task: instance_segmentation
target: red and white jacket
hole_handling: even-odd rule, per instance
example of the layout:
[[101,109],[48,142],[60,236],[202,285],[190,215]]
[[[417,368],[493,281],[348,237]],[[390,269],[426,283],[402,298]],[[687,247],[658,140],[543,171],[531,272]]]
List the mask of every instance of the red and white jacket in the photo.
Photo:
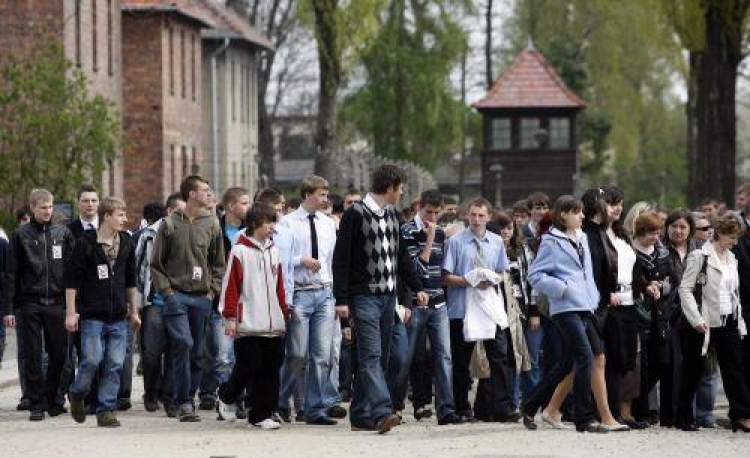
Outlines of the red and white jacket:
[[288,312],[285,295],[280,251],[269,238],[264,245],[242,233],[230,252],[222,285],[222,291],[218,310],[226,320],[237,320],[236,337],[249,336],[276,336],[285,333]]

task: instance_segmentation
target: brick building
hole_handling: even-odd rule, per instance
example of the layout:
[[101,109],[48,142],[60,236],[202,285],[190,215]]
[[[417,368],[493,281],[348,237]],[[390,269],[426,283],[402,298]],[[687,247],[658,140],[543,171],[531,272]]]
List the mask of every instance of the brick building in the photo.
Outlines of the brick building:
[[[0,0],[0,53],[8,51],[19,53],[27,52],[31,47],[49,40],[57,40],[63,44],[66,57],[82,71],[89,82],[91,94],[104,96],[113,103],[118,117],[122,110],[121,0]],[[101,177],[92,177],[99,186],[101,195],[123,195],[122,162],[118,159],[108,165]]]
[[183,177],[200,171],[201,149],[203,139],[201,67],[201,29],[211,24],[192,3],[186,0],[169,2],[142,0],[123,0],[122,7],[124,122],[127,144],[125,149],[124,196],[128,204],[131,222],[138,221],[144,204],[153,201],[163,201],[171,193],[177,191]]
[[234,12],[219,6],[212,0],[196,0],[196,4],[202,8],[213,24],[212,28],[202,29],[203,69],[203,120],[204,124],[203,159],[200,170],[211,182],[214,189],[219,196],[229,187],[238,186],[247,188],[252,193],[256,192],[258,179],[258,104],[258,53],[262,50],[273,50],[273,44]]

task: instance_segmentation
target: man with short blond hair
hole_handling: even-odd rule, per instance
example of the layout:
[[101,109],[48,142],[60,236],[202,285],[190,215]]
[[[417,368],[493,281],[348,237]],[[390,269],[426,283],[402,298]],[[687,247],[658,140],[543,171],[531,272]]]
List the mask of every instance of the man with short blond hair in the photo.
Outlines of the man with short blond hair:
[[[6,275],[7,282],[4,324],[13,327],[16,323],[15,313],[19,316],[20,330],[24,337],[24,353],[27,390],[30,406],[30,421],[42,421],[46,409],[53,416],[63,412],[63,406],[55,404],[68,346],[64,322],[65,318],[63,272],[73,250],[74,238],[67,227],[52,222],[54,207],[53,195],[47,189],[35,189],[30,193],[29,202],[33,217],[29,223],[18,227],[11,236]],[[46,376],[42,369],[42,345],[49,356]]]
[[286,420],[290,417],[289,400],[306,365],[305,421],[309,424],[320,425],[334,425],[338,422],[331,417],[342,417],[347,414],[339,405],[331,411],[326,405],[324,392],[331,368],[331,342],[334,338],[335,313],[331,287],[333,282],[331,266],[336,239],[336,230],[333,221],[322,212],[328,201],[329,184],[325,179],[313,174],[301,179],[300,192],[303,201],[299,208],[283,218],[280,225],[288,227],[295,241],[292,257],[294,269],[294,297],[289,307],[290,313],[286,342],[286,355],[282,371],[279,408],[282,418]]

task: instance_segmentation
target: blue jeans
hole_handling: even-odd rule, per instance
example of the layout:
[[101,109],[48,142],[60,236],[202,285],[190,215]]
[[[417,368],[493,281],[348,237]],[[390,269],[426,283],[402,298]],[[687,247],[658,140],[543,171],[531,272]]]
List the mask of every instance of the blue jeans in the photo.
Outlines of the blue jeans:
[[385,371],[388,365],[396,298],[396,294],[364,294],[351,297],[351,305],[356,346],[357,368],[352,403],[350,409],[350,420],[354,425],[371,421],[375,424],[380,424],[392,411],[392,404],[385,376]]
[[123,364],[119,389],[117,396],[118,399],[130,399],[132,390],[133,362],[134,338],[135,336],[131,327],[126,325],[127,338],[125,358]]
[[324,396],[324,390],[330,374],[331,346],[335,316],[334,302],[331,287],[312,290],[298,291],[294,293],[293,305],[290,311],[290,318],[287,325],[286,345],[286,355],[281,371],[281,382],[279,407],[288,408],[289,402],[309,356],[306,369],[305,416],[307,422],[328,416]]
[[706,359],[706,367],[704,372],[701,376],[696,393],[695,402],[695,418],[697,423],[715,423],[714,413],[713,415],[718,387],[718,382],[716,357]]
[[409,341],[407,329],[397,314],[394,314],[394,319],[391,336],[391,343],[389,360],[386,372],[386,379],[394,410],[401,411],[405,409],[404,397],[402,394],[403,389],[400,382],[403,372],[408,374],[409,366]]
[[201,399],[206,398],[216,399],[217,390],[220,385],[228,381],[234,362],[234,339],[225,334],[224,319],[218,311],[213,310],[210,315],[207,325],[207,331],[205,341],[203,364],[203,370],[199,394]]
[[169,343],[172,367],[173,397],[175,406],[192,405],[196,391],[200,385],[202,370],[202,364],[203,343],[205,332],[205,324],[211,309],[211,301],[204,295],[194,295],[176,292],[165,301],[163,313],[163,317],[169,338]]
[[399,377],[398,399],[404,402],[406,395],[409,373],[419,340],[417,336],[426,331],[429,339],[434,365],[434,374],[435,382],[437,415],[440,420],[456,412],[453,397],[452,366],[452,359],[450,349],[450,329],[446,305],[438,308],[415,307],[412,312],[411,319],[407,326],[408,340],[407,360]]
[[[99,372],[98,389],[98,400],[97,413],[115,410],[122,369],[126,353],[127,337],[127,322],[123,320],[109,324],[102,321],[84,318],[81,322],[82,356],[75,379],[70,387],[69,392],[71,399],[83,400],[90,388],[94,376]],[[101,362],[104,366],[99,371]]]
[[518,383],[521,399],[526,400],[534,389],[540,382],[542,376],[540,362],[540,356],[544,334],[543,329],[540,325],[539,329],[533,330],[526,327],[524,331],[527,346],[531,362],[531,369],[520,373]]
[[324,404],[329,408],[341,404],[341,397],[339,389],[339,363],[341,355],[341,351],[342,333],[339,319],[335,319],[332,330],[333,336],[331,343],[331,353],[329,377],[324,385],[323,394]]

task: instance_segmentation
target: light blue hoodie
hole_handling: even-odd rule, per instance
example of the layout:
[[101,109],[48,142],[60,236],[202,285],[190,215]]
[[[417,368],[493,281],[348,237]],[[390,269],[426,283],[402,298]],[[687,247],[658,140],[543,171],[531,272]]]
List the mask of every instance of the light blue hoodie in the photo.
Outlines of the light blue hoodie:
[[570,239],[563,232],[553,227],[548,233],[544,235],[537,255],[529,271],[528,278],[533,288],[547,296],[550,304],[549,310],[550,316],[566,312],[576,312],[581,311],[592,312],[598,307],[599,295],[594,279],[590,252],[586,235],[580,230],[575,231],[579,246],[583,248],[583,266],[581,262],[581,257]]

